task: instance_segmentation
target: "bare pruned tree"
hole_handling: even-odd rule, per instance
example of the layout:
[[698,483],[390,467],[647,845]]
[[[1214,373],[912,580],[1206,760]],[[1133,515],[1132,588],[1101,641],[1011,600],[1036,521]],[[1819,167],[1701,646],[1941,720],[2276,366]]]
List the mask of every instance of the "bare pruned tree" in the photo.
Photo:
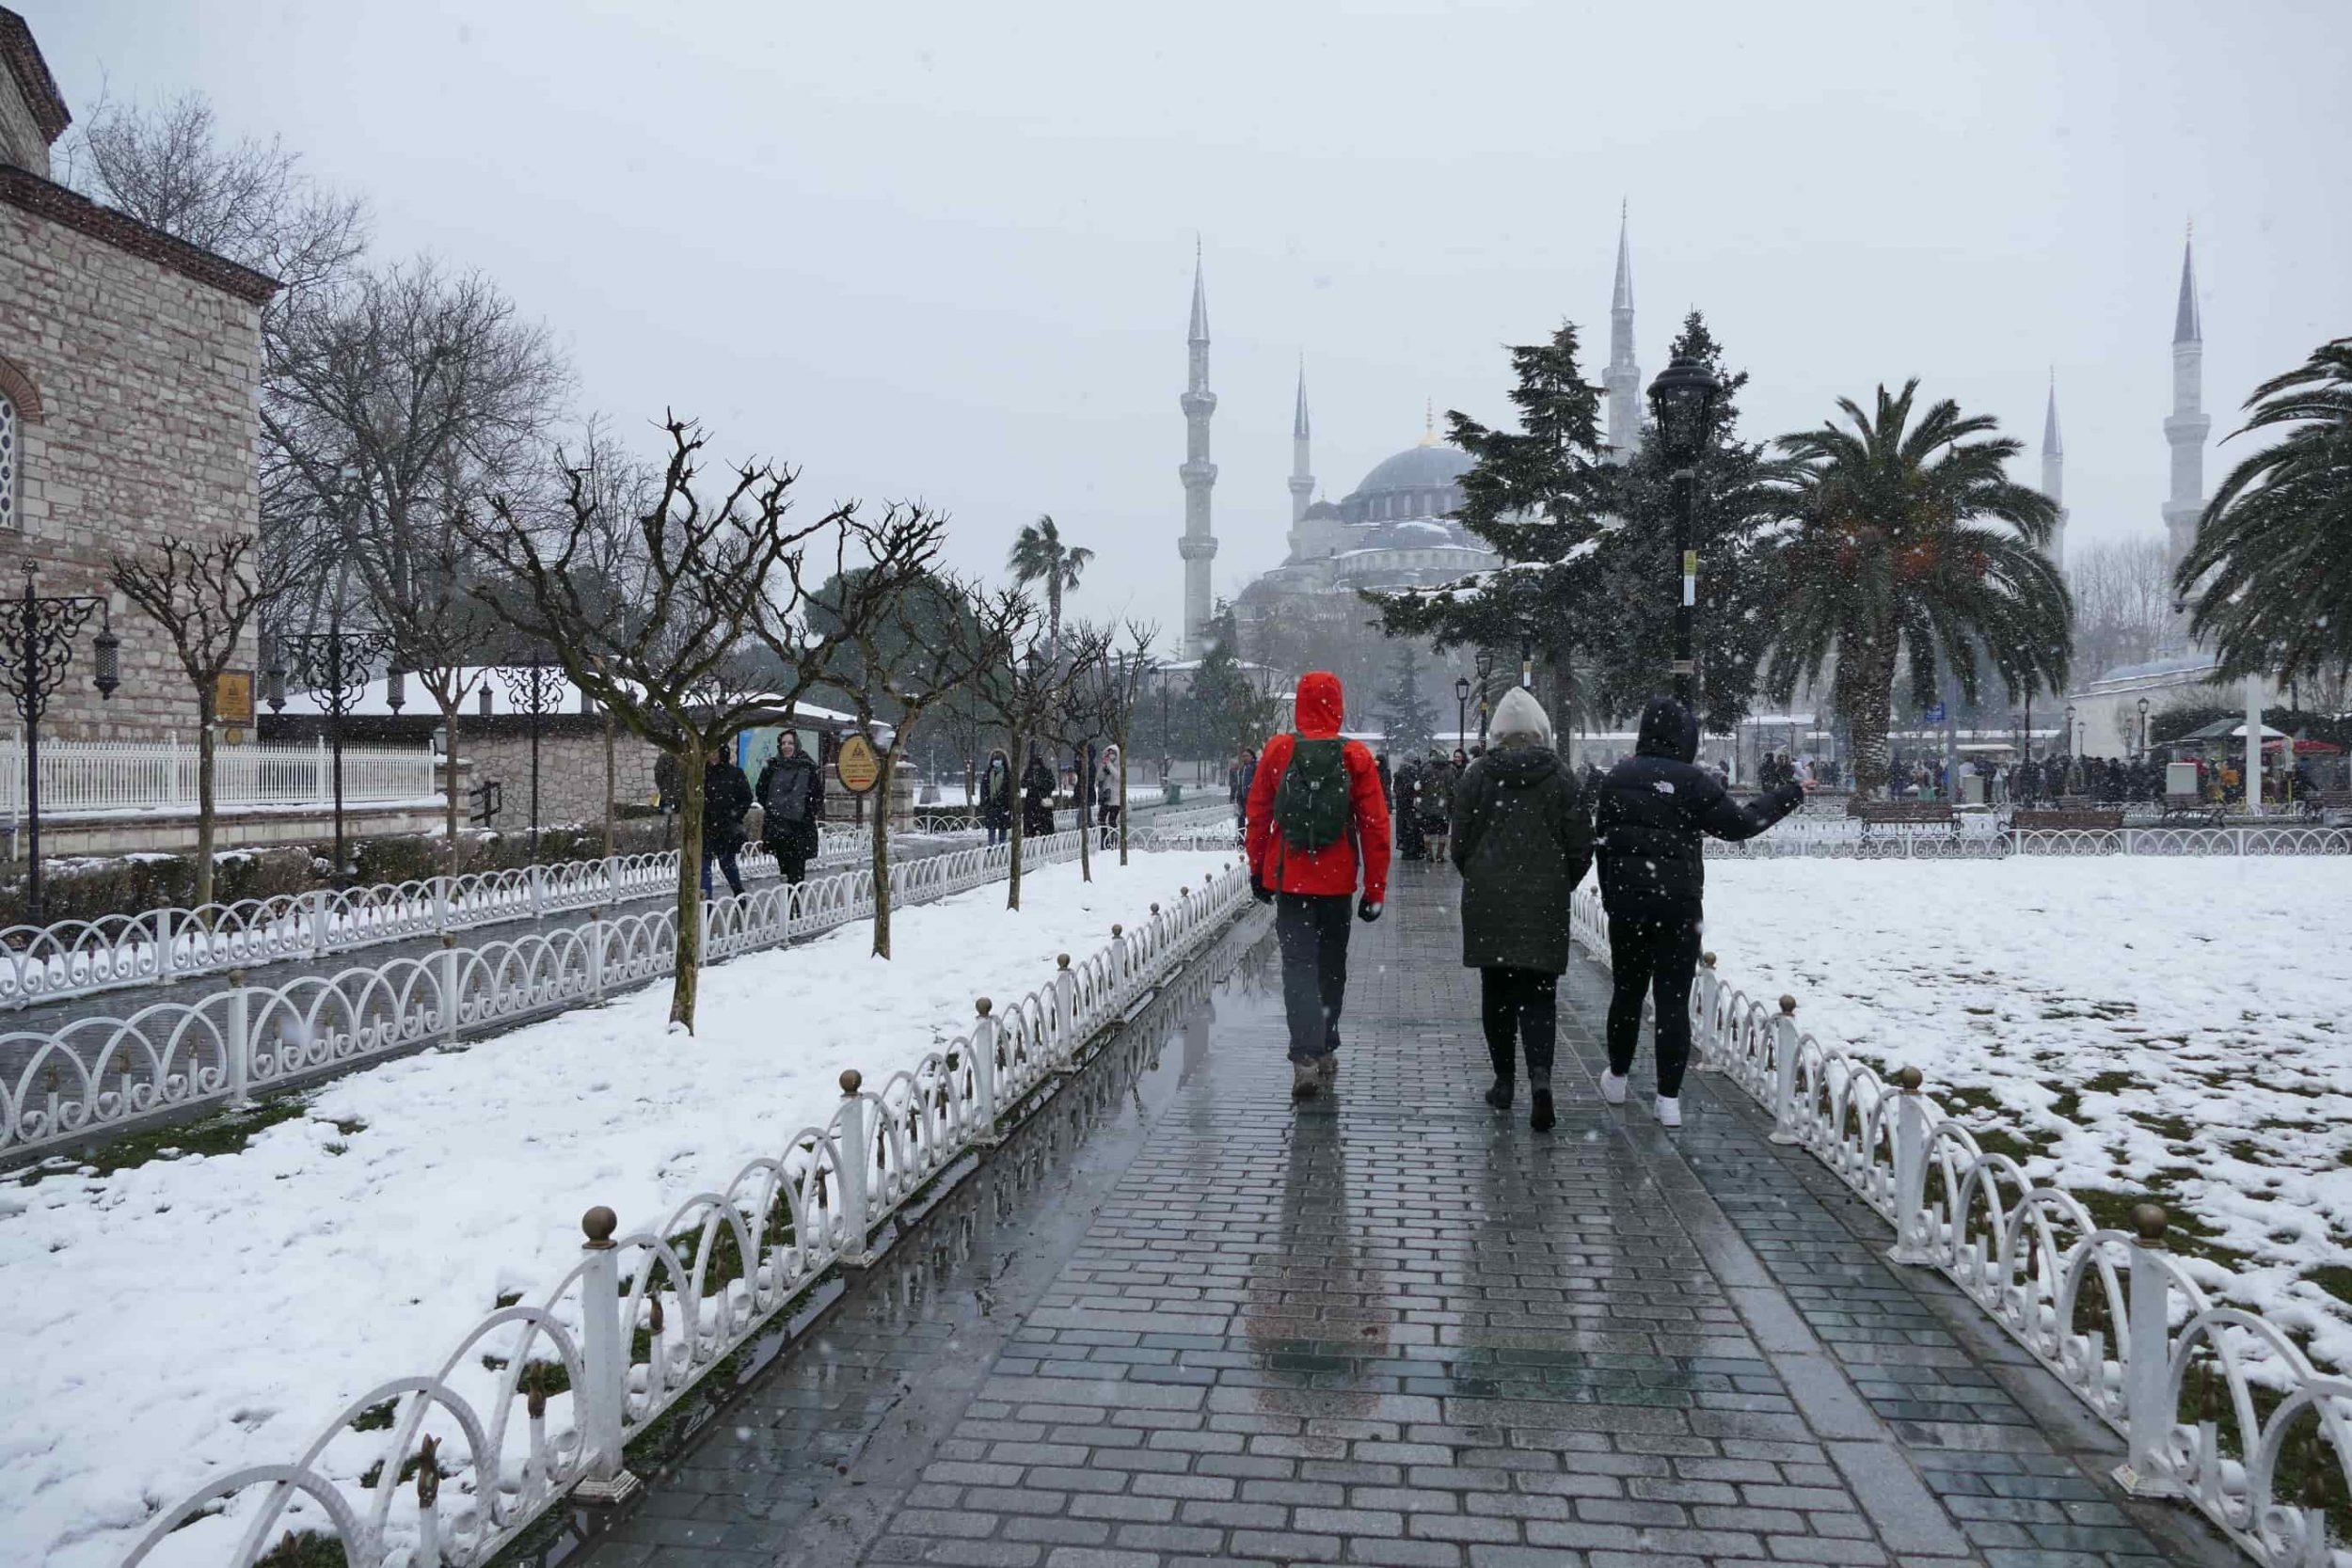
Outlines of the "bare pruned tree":
[[[970,688],[979,707],[1008,736],[1012,787],[1020,789],[1030,748],[1060,732],[1072,691],[1093,658],[1092,632],[1063,627],[1059,659],[1054,657],[1049,635],[1041,633],[1039,607],[1022,589],[993,590],[975,600],[975,612],[989,628],[999,657]],[[1010,826],[1008,909],[1020,909],[1025,814],[1016,808]]]
[[470,591],[521,636],[551,651],[573,681],[628,728],[676,758],[680,781],[676,963],[671,1011],[673,1026],[692,1031],[702,942],[701,869],[705,767],[718,750],[754,721],[788,713],[810,687],[824,678],[832,646],[809,624],[813,586],[858,569],[876,584],[871,604],[883,604],[930,569],[941,538],[939,519],[920,508],[894,507],[868,520],[849,501],[804,521],[791,515],[797,470],[750,462],[707,478],[701,428],[673,416],[664,422],[670,451],[639,513],[619,514],[616,488],[582,465],[559,458],[557,496],[495,496],[485,515],[469,515],[474,540],[498,574]]
[[1152,653],[1159,632],[1157,624],[1129,620],[1115,633],[1107,633],[1095,641],[1093,665],[1085,677],[1090,691],[1089,705],[1118,753],[1118,847],[1120,865],[1128,864],[1129,821],[1127,790],[1130,746],[1137,708],[1159,666]]
[[2089,679],[2113,668],[2155,658],[2174,622],[2172,584],[2166,546],[2161,537],[2151,535],[2095,543],[2078,552],[2066,572],[2074,605],[2075,665]]
[[194,904],[199,910],[212,904],[215,884],[215,792],[217,694],[219,678],[236,657],[248,626],[287,586],[284,578],[269,573],[254,534],[240,534],[202,546],[167,537],[151,553],[112,559],[109,583],[160,626],[170,639],[196,694],[199,712],[199,811]]

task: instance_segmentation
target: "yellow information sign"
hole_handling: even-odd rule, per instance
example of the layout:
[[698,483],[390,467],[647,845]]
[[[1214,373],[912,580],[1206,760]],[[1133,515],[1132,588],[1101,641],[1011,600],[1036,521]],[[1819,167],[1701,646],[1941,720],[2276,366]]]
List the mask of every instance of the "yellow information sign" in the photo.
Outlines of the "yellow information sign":
[[252,672],[245,670],[221,671],[216,679],[215,715],[216,721],[225,725],[248,725],[254,721],[254,679]]
[[863,795],[872,790],[878,784],[881,769],[880,759],[872,744],[863,736],[852,734],[843,739],[837,748],[834,760],[837,777],[844,787],[854,794]]

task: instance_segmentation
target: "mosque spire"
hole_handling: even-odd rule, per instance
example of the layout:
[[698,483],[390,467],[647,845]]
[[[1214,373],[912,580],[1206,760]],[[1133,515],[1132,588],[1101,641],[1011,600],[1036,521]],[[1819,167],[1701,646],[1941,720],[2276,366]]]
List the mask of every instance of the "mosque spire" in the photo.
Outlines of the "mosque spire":
[[2193,219],[2185,243],[2173,341],[2176,345],[2194,342],[2201,343],[2201,325],[2197,303],[2193,259]]
[[[2169,495],[2161,512],[2167,530],[2168,565],[2175,570],[2193,546],[2205,503],[2203,482],[2203,451],[2212,422],[2201,407],[2201,315],[2198,306],[2194,268],[2193,222],[2185,240],[2180,289],[2172,343],[2173,375],[2172,411],[2162,423],[2171,452]],[[2175,626],[2178,639],[2185,639],[2185,625]]]
[[[1288,483],[1292,501],[1291,517],[1294,530],[1299,525],[1314,495],[1315,480],[1311,470],[1311,425],[1302,354],[1299,364],[1294,423],[1294,466]],[[1294,551],[1298,546],[1294,539]]]
[[1187,347],[1187,388],[1179,400],[1187,426],[1185,460],[1179,469],[1184,495],[1184,526],[1179,551],[1184,562],[1184,636],[1186,654],[1197,658],[1205,651],[1211,618],[1211,564],[1218,546],[1212,531],[1211,499],[1217,470],[1211,459],[1210,422],[1218,400],[1209,387],[1210,346],[1200,241],[1196,235],[1196,264]]
[[1631,461],[1641,431],[1641,376],[1634,351],[1634,308],[1629,249],[1629,205],[1621,199],[1620,230],[1611,319],[1611,356],[1602,380],[1609,400],[1607,431],[1611,460],[1619,464]]
[[2062,571],[2065,565],[2065,529],[2069,514],[2063,504],[2063,449],[2055,395],[2055,376],[2053,369],[2045,411],[2045,420],[2041,453],[2042,492],[2058,508],[2048,553],[2051,559]]
[[1196,236],[1196,271],[1192,297],[1190,325],[1188,336],[1188,342],[1206,345],[1210,339],[1200,246],[1200,240]]

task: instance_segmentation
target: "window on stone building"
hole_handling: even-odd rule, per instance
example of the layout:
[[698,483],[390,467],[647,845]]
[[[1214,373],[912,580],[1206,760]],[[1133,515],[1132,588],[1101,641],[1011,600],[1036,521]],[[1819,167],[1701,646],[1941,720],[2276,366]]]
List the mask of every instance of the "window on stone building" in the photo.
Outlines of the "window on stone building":
[[18,504],[19,425],[16,406],[5,394],[0,394],[0,529],[15,530],[22,526]]

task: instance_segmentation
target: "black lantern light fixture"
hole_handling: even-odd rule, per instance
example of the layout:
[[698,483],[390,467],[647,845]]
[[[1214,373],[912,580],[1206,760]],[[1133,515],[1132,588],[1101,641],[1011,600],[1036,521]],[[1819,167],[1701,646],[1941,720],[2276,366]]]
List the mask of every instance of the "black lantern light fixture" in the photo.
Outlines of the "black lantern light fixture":
[[1697,466],[1705,451],[1721,386],[1705,363],[1689,355],[1680,355],[1658,375],[1648,389],[1656,429],[1665,456],[1673,465],[1680,500],[1676,512],[1675,553],[1681,590],[1677,605],[1673,672],[1677,698],[1687,707],[1694,706],[1695,667],[1692,638],[1698,555],[1694,546]]
[[2143,695],[2137,701],[2137,705],[2140,722],[2139,750],[2144,757],[2149,749],[2149,717],[2151,706],[2151,700]]
[[1454,736],[1456,746],[1463,744],[1466,738],[1466,720],[1468,700],[1471,689],[1471,684],[1468,676],[1457,676],[1454,686],[1457,702],[1457,726]]
[[12,699],[24,729],[25,816],[27,832],[26,920],[38,926],[43,910],[40,826],[40,728],[51,698],[65,687],[72,663],[74,641],[93,613],[102,614],[102,629],[95,641],[95,684],[103,699],[110,699],[119,685],[119,639],[111,629],[111,602],[95,595],[40,595],[36,592],[37,564],[29,559],[23,562],[24,586],[18,598],[0,600],[0,686]]
[[333,793],[334,859],[339,876],[357,874],[348,852],[345,826],[343,760],[345,720],[358,709],[372,681],[371,667],[391,650],[391,638],[378,631],[344,629],[338,612],[330,614],[327,630],[302,633],[279,632],[274,641],[272,664],[264,677],[273,711],[283,709],[289,679],[310,697],[326,719],[330,743]]
[[1473,658],[1477,678],[1478,704],[1481,715],[1480,739],[1482,743],[1486,739],[1490,711],[1490,682],[1494,661],[1494,654],[1490,648],[1480,648]]

